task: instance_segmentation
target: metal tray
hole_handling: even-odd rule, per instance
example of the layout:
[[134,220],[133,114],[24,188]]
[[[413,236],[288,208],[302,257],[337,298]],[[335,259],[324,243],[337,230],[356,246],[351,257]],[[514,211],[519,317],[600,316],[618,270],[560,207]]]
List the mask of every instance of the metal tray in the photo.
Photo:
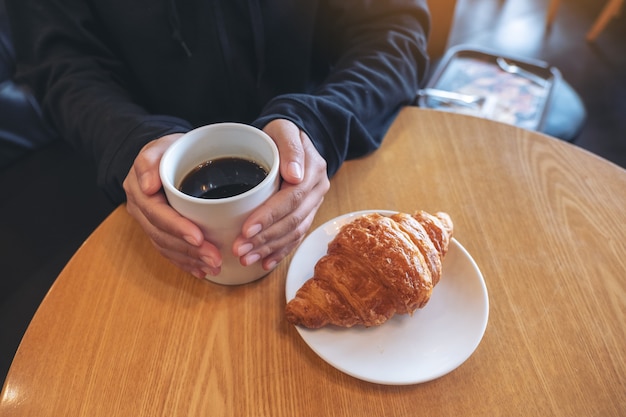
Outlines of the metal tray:
[[[541,131],[545,125],[546,112],[551,98],[555,83],[561,76],[559,70],[542,61],[502,55],[486,50],[459,46],[450,49],[429,81],[426,88],[418,93],[417,102],[419,106],[441,110],[469,114],[515,125],[524,128]],[[505,69],[506,63],[517,66],[517,72],[511,69]]]

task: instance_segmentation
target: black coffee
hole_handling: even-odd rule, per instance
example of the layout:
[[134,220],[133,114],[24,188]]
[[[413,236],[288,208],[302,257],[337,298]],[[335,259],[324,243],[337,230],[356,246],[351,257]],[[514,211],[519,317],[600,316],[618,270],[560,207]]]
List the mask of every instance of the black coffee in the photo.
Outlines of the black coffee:
[[184,177],[179,188],[182,192],[195,197],[209,199],[217,199],[231,197],[245,192],[253,188],[261,182],[267,176],[268,172],[256,162],[244,158],[228,157],[206,161],[195,168]]

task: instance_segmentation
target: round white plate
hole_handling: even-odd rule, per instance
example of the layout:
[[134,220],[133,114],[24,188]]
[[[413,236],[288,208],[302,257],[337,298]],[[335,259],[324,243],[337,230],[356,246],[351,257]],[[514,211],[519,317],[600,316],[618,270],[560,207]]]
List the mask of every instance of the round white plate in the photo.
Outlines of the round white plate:
[[[345,328],[330,326],[314,330],[296,326],[298,332],[311,349],[329,364],[351,376],[374,383],[393,385],[417,384],[438,378],[457,368],[474,352],[481,340],[487,326],[489,306],[487,290],[481,272],[469,253],[453,238],[443,264],[443,275],[426,306],[410,315],[396,315],[381,326],[367,328],[360,326]],[[346,214],[329,221],[312,232],[303,242],[295,253],[290,265],[286,281],[286,300],[291,300],[304,282],[312,276],[315,264],[327,252],[327,245],[334,237],[341,226],[363,214],[377,212],[388,216],[395,213],[391,211],[369,210]]]

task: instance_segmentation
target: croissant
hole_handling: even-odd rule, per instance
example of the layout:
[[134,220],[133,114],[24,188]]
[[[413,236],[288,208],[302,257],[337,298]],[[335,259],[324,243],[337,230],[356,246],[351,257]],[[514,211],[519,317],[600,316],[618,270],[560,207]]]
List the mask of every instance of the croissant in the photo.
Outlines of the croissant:
[[416,309],[424,307],[429,300],[434,287],[439,282],[442,272],[442,261],[447,251],[454,226],[448,214],[441,212],[431,215],[421,210],[413,214],[398,213],[388,217],[375,213],[361,216],[341,228],[335,238],[329,243],[327,253],[315,265],[314,276],[306,281],[286,307],[286,317],[289,323],[310,328],[319,328],[329,324],[345,327],[361,324],[367,327],[380,325],[396,314],[412,314]]

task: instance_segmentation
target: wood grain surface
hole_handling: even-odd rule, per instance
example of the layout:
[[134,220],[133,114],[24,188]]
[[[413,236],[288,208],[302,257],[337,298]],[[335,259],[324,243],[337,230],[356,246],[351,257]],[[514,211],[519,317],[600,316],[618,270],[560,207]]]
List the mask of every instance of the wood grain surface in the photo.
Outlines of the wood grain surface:
[[486,334],[474,354],[456,370],[432,382],[406,386],[384,386],[361,381],[338,371],[319,358],[284,319],[284,284],[290,257],[263,279],[245,286],[227,287],[193,279],[161,258],[122,205],[89,238],[64,269],[34,317],[12,364],[0,400],[0,416],[17,416],[391,416],[442,415],[485,416],[624,416],[626,405],[626,171],[575,146],[529,131],[476,118],[406,107],[392,126],[380,150],[369,156],[346,163],[336,175],[314,226],[351,211],[369,209],[447,211],[455,222],[455,236],[472,255],[484,275],[489,293],[490,313]]

